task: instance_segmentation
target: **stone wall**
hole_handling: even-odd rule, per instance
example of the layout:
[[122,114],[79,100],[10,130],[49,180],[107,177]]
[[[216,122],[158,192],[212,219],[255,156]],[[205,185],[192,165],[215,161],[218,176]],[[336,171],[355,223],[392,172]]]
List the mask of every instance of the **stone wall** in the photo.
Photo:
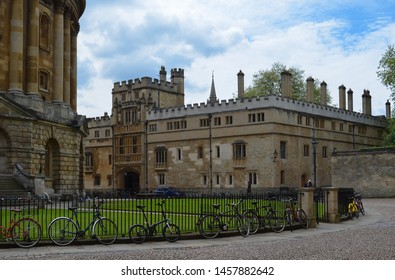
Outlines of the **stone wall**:
[[361,192],[364,197],[395,197],[395,147],[391,148],[387,148],[369,149],[337,152],[332,154],[332,187],[350,187]]

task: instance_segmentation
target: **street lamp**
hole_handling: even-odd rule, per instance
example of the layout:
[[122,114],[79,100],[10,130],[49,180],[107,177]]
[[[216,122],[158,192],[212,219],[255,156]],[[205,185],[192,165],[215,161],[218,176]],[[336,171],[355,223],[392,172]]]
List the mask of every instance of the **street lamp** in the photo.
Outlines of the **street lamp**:
[[313,178],[314,176],[313,183],[313,187],[316,187],[317,177],[317,146],[319,142],[318,143],[316,136],[315,138],[315,134],[312,138],[313,154]]

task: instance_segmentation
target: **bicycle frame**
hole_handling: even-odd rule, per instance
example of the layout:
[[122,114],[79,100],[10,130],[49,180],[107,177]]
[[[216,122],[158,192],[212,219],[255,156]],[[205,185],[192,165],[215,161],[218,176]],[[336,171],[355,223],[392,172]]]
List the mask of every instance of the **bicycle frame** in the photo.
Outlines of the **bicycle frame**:
[[[239,203],[235,204],[236,203],[230,204],[225,205],[232,208],[230,209],[229,210],[217,213],[216,215],[219,219],[221,227],[220,230],[222,231],[226,231],[233,220],[235,220],[240,217],[242,217],[238,210],[238,205],[241,201]],[[228,213],[232,213],[228,219],[226,219]],[[223,222],[226,221],[225,223]]]

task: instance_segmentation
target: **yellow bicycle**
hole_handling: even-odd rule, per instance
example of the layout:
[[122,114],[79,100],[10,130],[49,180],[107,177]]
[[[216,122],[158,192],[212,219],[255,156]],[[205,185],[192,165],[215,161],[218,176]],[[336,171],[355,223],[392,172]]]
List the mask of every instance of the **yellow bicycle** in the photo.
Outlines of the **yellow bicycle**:
[[359,210],[358,205],[354,196],[347,198],[349,199],[348,208],[348,214],[347,212],[348,217],[352,220],[354,217],[359,218]]

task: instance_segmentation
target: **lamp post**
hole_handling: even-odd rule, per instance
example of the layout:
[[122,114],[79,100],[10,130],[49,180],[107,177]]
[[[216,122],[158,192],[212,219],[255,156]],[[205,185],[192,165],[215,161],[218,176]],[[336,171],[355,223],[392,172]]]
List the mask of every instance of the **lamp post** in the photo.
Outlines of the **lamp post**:
[[212,114],[210,113],[208,114],[209,130],[209,155],[210,159],[209,168],[209,174],[210,192],[212,195],[213,191],[213,175],[212,150]]
[[316,187],[317,179],[317,146],[319,142],[318,141],[314,134],[312,138],[313,154],[313,187]]

